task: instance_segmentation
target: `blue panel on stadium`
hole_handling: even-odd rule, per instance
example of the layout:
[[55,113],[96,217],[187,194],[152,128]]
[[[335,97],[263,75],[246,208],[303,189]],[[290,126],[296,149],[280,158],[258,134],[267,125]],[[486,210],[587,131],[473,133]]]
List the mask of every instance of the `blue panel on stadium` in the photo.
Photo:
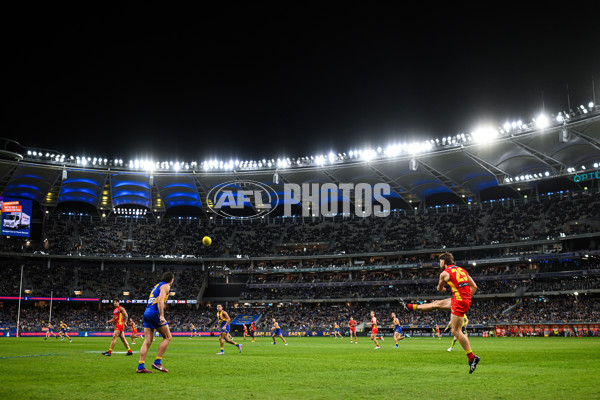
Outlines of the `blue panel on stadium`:
[[61,195],[67,194],[78,193],[84,193],[92,196],[97,198],[100,194],[95,191],[90,189],[84,188],[75,188],[63,187],[61,190]]
[[60,170],[43,167],[34,166],[25,164],[17,167],[6,186],[3,194],[6,196],[26,198],[34,200],[39,203],[43,202],[47,194],[59,176]]
[[151,207],[151,193],[150,189],[149,176],[142,174],[114,174],[111,178],[113,202],[113,206],[125,205],[126,204],[140,205],[149,208]]
[[151,188],[150,187],[149,183],[140,182],[132,181],[119,181],[121,182],[113,183],[113,188],[115,188],[125,186],[138,186],[149,190]]
[[178,206],[186,206],[202,208],[202,205],[196,184],[194,178],[189,175],[179,174],[175,175],[163,175],[155,177],[154,182],[160,194],[163,203],[166,209]]
[[82,170],[67,170],[67,178],[63,181],[59,195],[58,203],[74,201],[88,203],[97,206],[99,202],[100,198],[106,178],[105,174],[92,171]]

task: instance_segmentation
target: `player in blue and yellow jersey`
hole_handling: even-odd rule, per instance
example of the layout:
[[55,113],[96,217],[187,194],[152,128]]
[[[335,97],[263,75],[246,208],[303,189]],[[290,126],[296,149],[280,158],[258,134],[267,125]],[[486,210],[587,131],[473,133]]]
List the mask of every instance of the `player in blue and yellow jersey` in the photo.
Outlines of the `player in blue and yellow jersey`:
[[220,350],[217,355],[224,355],[224,343],[226,342],[231,344],[237,347],[240,353],[242,352],[242,345],[237,343],[233,341],[229,334],[230,327],[229,325],[231,320],[226,311],[224,311],[222,305],[218,304],[217,307],[217,318],[220,325],[220,334],[219,338],[220,346]]
[[54,335],[55,338],[58,339],[58,337],[53,331],[54,328],[52,324],[50,323],[48,323],[47,328],[46,335],[44,339],[45,341],[50,335],[50,334]]
[[394,330],[394,334],[395,348],[399,347],[398,341],[404,339],[405,337],[409,337],[408,335],[404,336],[402,334],[402,328],[400,324],[400,322],[395,313],[392,313],[393,326]]
[[334,338],[337,338],[339,336],[341,340],[343,338],[340,332],[339,326],[337,322],[335,322],[334,325],[334,333],[333,331]]
[[283,336],[283,332],[275,318],[272,319],[273,324],[273,328],[271,328],[271,332],[272,330],[273,332],[272,336],[273,342],[272,344],[276,344],[276,337],[278,336],[282,339],[285,344],[285,345],[289,345]]
[[69,342],[72,342],[72,340],[67,333],[68,327],[63,321],[60,321],[60,332],[59,332],[61,339],[61,341],[64,340],[64,336],[66,336],[69,340]]
[[165,305],[169,295],[174,279],[174,274],[170,272],[165,272],[162,277],[161,280],[151,291],[143,318],[144,332],[144,342],[140,349],[140,357],[138,367],[136,373],[152,373],[145,368],[145,359],[149,349],[152,344],[155,330],[161,334],[163,338],[158,348],[157,355],[151,367],[167,374],[168,370],[162,366],[162,358],[172,338],[170,330],[164,315]]
[[190,324],[191,333],[190,338],[191,339],[193,338],[191,337],[197,336],[197,330],[194,324]]

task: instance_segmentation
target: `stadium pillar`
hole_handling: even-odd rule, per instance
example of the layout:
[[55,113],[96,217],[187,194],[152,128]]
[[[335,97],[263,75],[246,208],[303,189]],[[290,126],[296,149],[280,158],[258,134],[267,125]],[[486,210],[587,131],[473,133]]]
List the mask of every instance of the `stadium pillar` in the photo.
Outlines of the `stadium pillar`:
[[19,337],[20,329],[20,316],[21,302],[22,288],[23,276],[24,266],[22,263],[21,268],[21,272],[20,283],[19,294],[18,309],[17,324],[16,335],[17,339]]

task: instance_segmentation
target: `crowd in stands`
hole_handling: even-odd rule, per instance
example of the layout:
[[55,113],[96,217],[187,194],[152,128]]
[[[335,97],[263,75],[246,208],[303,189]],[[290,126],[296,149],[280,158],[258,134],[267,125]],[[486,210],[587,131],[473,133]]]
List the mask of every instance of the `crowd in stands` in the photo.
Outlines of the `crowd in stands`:
[[[159,281],[162,274],[167,271],[167,267],[162,265],[152,270],[151,266],[121,265],[106,264],[102,266],[98,265],[80,265],[53,263],[48,266],[44,263],[37,263],[32,265],[28,264],[23,267],[22,293],[27,296],[40,297],[77,297],[106,299],[123,298],[123,292],[129,292],[129,299],[143,299],[147,297],[152,287]],[[172,290],[179,299],[197,299],[205,275],[197,268],[180,266],[168,269],[175,273],[176,278]],[[21,267],[13,263],[0,263],[0,296],[18,296],[21,285]]]
[[[110,219],[104,221],[56,219],[51,218],[44,224],[43,241],[25,246],[20,241],[0,240],[0,250],[22,252],[38,251],[53,254],[77,254],[84,255],[162,257],[198,257],[235,255],[246,256],[284,255],[347,254],[402,251],[429,248],[433,249],[521,242],[600,231],[599,209],[600,197],[596,194],[571,193],[569,196],[507,201],[458,207],[430,208],[397,212],[386,218],[361,218],[355,217],[331,219],[256,221],[251,223],[228,220],[195,220],[175,219],[153,220],[146,218],[136,220]],[[201,244],[204,235],[212,236],[213,244],[208,247]]]
[[[405,312],[397,301],[378,303],[352,303],[293,304],[256,307],[225,307],[232,320],[239,315],[261,315],[255,327],[260,331],[269,331],[272,327],[272,318],[276,319],[284,330],[297,331],[305,330],[320,331],[332,331],[334,323],[338,323],[344,330],[351,316],[364,328],[370,319],[370,312],[375,311],[381,327],[388,327],[392,322],[391,313],[395,312],[399,317],[402,324],[440,326],[444,327],[448,321],[448,311],[437,311],[430,313]],[[474,302],[468,313],[470,324],[490,326],[494,324],[600,322],[600,297],[588,297],[581,299],[570,297],[525,298],[516,303],[514,299],[480,299]],[[112,306],[104,305],[99,308],[97,304],[74,305],[54,304],[52,319],[55,326],[62,320],[74,331],[111,331],[113,326],[106,323],[112,316]],[[192,323],[199,331],[218,331],[219,323],[216,317],[216,307],[201,306],[197,309],[189,306],[168,306],[166,316],[172,331],[189,331]],[[47,324],[49,316],[49,306],[45,304],[36,306],[26,305],[21,308],[20,321],[22,331],[41,331]],[[0,327],[15,327],[17,316],[16,304],[8,305],[0,303]],[[143,311],[143,306],[125,304],[126,309],[130,318],[141,326]]]

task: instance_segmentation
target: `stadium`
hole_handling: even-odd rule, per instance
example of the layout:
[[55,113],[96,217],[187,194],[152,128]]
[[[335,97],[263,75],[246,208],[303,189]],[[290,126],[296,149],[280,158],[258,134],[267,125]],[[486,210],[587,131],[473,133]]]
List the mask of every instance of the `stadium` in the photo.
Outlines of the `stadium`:
[[[369,312],[374,310],[383,322],[382,336],[392,336],[388,315],[401,310],[399,301],[421,304],[446,297],[436,292],[439,254],[449,250],[479,285],[469,317],[469,337],[493,340],[502,337],[579,338],[600,336],[600,205],[598,167],[600,160],[600,112],[595,104],[567,114],[549,115],[544,124],[511,124],[486,132],[435,139],[411,147],[407,145],[285,160],[263,160],[226,163],[216,160],[184,163],[108,160],[85,155],[73,156],[35,148],[21,148],[17,142],[6,140],[0,164],[4,207],[18,202],[30,215],[29,227],[8,227],[5,215],[0,242],[2,267],[1,324],[2,336],[41,339],[46,336],[48,320],[65,322],[74,341],[113,335],[106,322],[116,297],[140,326],[148,291],[163,272],[172,271],[176,277],[169,296],[167,316],[174,336],[188,339],[193,323],[200,337],[214,337],[220,329],[214,306],[221,304],[230,312],[233,337],[241,337],[243,324],[255,320],[257,337],[269,337],[272,318],[279,320],[286,337],[326,337],[333,334],[335,322],[346,337],[348,318],[355,317],[361,341],[368,342]],[[447,326],[446,312],[401,314],[402,328],[412,339],[435,338],[435,326]],[[211,200],[210,193],[216,188],[231,188],[238,201],[245,182],[257,182],[274,190],[269,207],[246,199],[216,209],[222,192]],[[357,202],[357,184],[387,183],[392,190],[384,196],[389,208],[365,217],[365,196]],[[293,199],[283,186],[308,184],[351,184],[352,191],[322,191],[305,203]],[[206,235],[213,240],[209,247],[201,243]],[[2,215],[15,214],[6,207]]]
[[600,109],[597,100],[598,50],[593,13],[580,8],[516,10],[481,12],[452,5],[453,14],[440,7],[369,10],[366,5],[276,7],[259,3],[173,10],[123,5],[103,17],[101,10],[11,5],[5,9],[5,128],[0,141],[0,393],[5,399],[117,399],[126,397],[303,399],[386,398],[434,399],[460,396],[485,399],[599,398],[600,350]]

